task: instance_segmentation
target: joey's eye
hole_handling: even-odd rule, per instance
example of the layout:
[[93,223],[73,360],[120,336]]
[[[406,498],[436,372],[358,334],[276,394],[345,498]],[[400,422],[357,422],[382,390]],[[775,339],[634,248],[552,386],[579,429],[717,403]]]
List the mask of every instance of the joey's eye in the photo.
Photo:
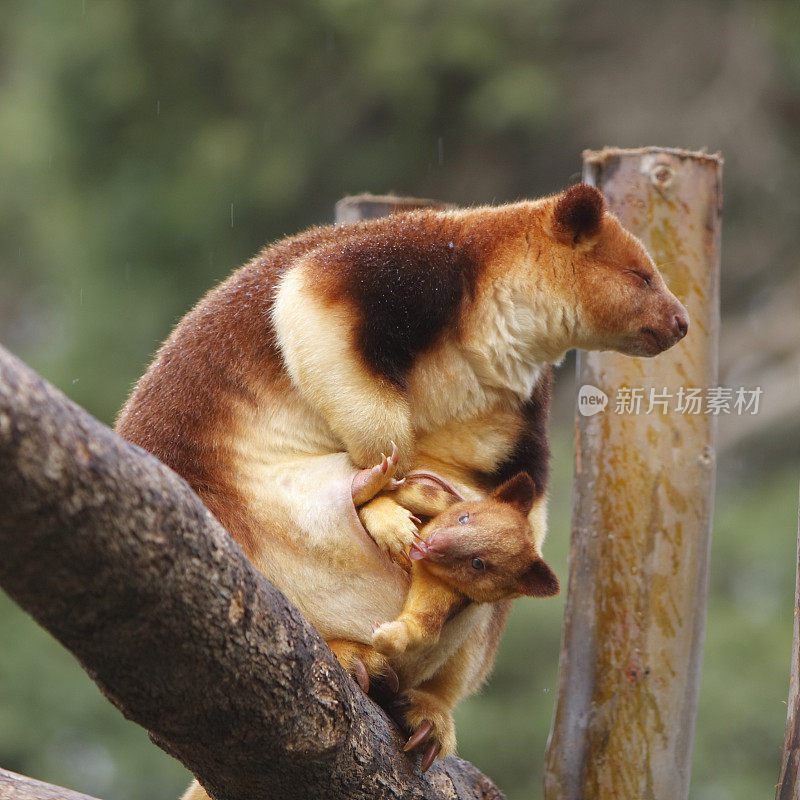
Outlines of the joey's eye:
[[472,567],[476,570],[480,571],[484,569],[485,565],[481,558],[475,557],[472,561]]
[[469,514],[463,514],[458,518],[458,522],[461,524],[466,524],[469,520]]

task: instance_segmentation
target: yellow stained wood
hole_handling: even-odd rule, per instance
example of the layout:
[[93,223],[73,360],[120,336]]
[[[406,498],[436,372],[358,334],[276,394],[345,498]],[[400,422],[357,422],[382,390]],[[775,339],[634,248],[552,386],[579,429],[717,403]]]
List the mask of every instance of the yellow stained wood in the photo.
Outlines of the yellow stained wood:
[[[710,531],[713,504],[715,417],[705,413],[679,413],[674,410],[679,390],[716,386],[719,319],[719,247],[721,196],[721,161],[717,156],[656,148],[631,151],[611,150],[584,153],[584,179],[602,189],[613,212],[644,242],[675,295],[686,305],[690,318],[689,334],[677,346],[654,359],[634,359],[615,353],[580,353],[577,386],[591,384],[609,396],[607,408],[593,416],[576,416],[576,468],[570,578],[559,674],[558,700],[546,759],[545,798],[551,800],[680,800],[687,797],[704,632]],[[617,402],[623,389],[644,389],[640,413],[618,413]],[[658,404],[650,408],[650,391],[670,396],[667,414]]]

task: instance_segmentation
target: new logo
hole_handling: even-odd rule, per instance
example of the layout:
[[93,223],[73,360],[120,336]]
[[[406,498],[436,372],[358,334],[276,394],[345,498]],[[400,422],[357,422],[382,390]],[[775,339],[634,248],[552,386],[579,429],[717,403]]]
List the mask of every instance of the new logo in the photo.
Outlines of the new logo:
[[578,395],[578,410],[581,415],[588,417],[592,416],[604,410],[608,403],[608,397],[601,389],[589,384],[581,385]]

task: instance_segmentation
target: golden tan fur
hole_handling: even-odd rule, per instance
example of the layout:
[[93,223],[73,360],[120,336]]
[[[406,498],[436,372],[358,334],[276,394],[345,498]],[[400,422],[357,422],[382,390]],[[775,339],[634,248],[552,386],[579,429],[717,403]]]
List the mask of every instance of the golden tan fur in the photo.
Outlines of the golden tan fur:
[[544,597],[558,593],[558,581],[537,550],[536,537],[527,518],[535,495],[535,487],[527,473],[520,473],[496,489],[489,499],[478,501],[458,501],[442,487],[408,484],[378,497],[361,509],[359,516],[373,539],[386,549],[396,552],[395,524],[391,516],[392,506],[401,512],[410,507],[417,513],[432,517],[418,535],[415,530],[410,548],[398,551],[412,559],[411,584],[402,613],[394,620],[382,625],[373,633],[372,644],[378,651],[394,658],[408,650],[435,645],[445,623],[471,603],[490,603],[526,595]]

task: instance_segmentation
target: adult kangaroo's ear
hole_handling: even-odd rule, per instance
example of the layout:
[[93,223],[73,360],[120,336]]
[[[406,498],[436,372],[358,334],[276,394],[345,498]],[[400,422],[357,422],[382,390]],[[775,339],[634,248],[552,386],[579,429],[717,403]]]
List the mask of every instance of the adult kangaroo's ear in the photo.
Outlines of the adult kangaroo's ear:
[[521,577],[521,591],[524,595],[541,598],[556,596],[560,590],[559,580],[553,571],[543,559],[536,559]]
[[599,234],[606,207],[605,200],[599,189],[584,183],[579,183],[568,188],[556,198],[552,214],[552,230],[555,237],[561,242],[574,245],[581,241],[591,240]]
[[525,472],[521,472],[499,486],[492,495],[493,499],[512,505],[523,514],[527,515],[530,511],[536,495],[536,487],[529,474]]

